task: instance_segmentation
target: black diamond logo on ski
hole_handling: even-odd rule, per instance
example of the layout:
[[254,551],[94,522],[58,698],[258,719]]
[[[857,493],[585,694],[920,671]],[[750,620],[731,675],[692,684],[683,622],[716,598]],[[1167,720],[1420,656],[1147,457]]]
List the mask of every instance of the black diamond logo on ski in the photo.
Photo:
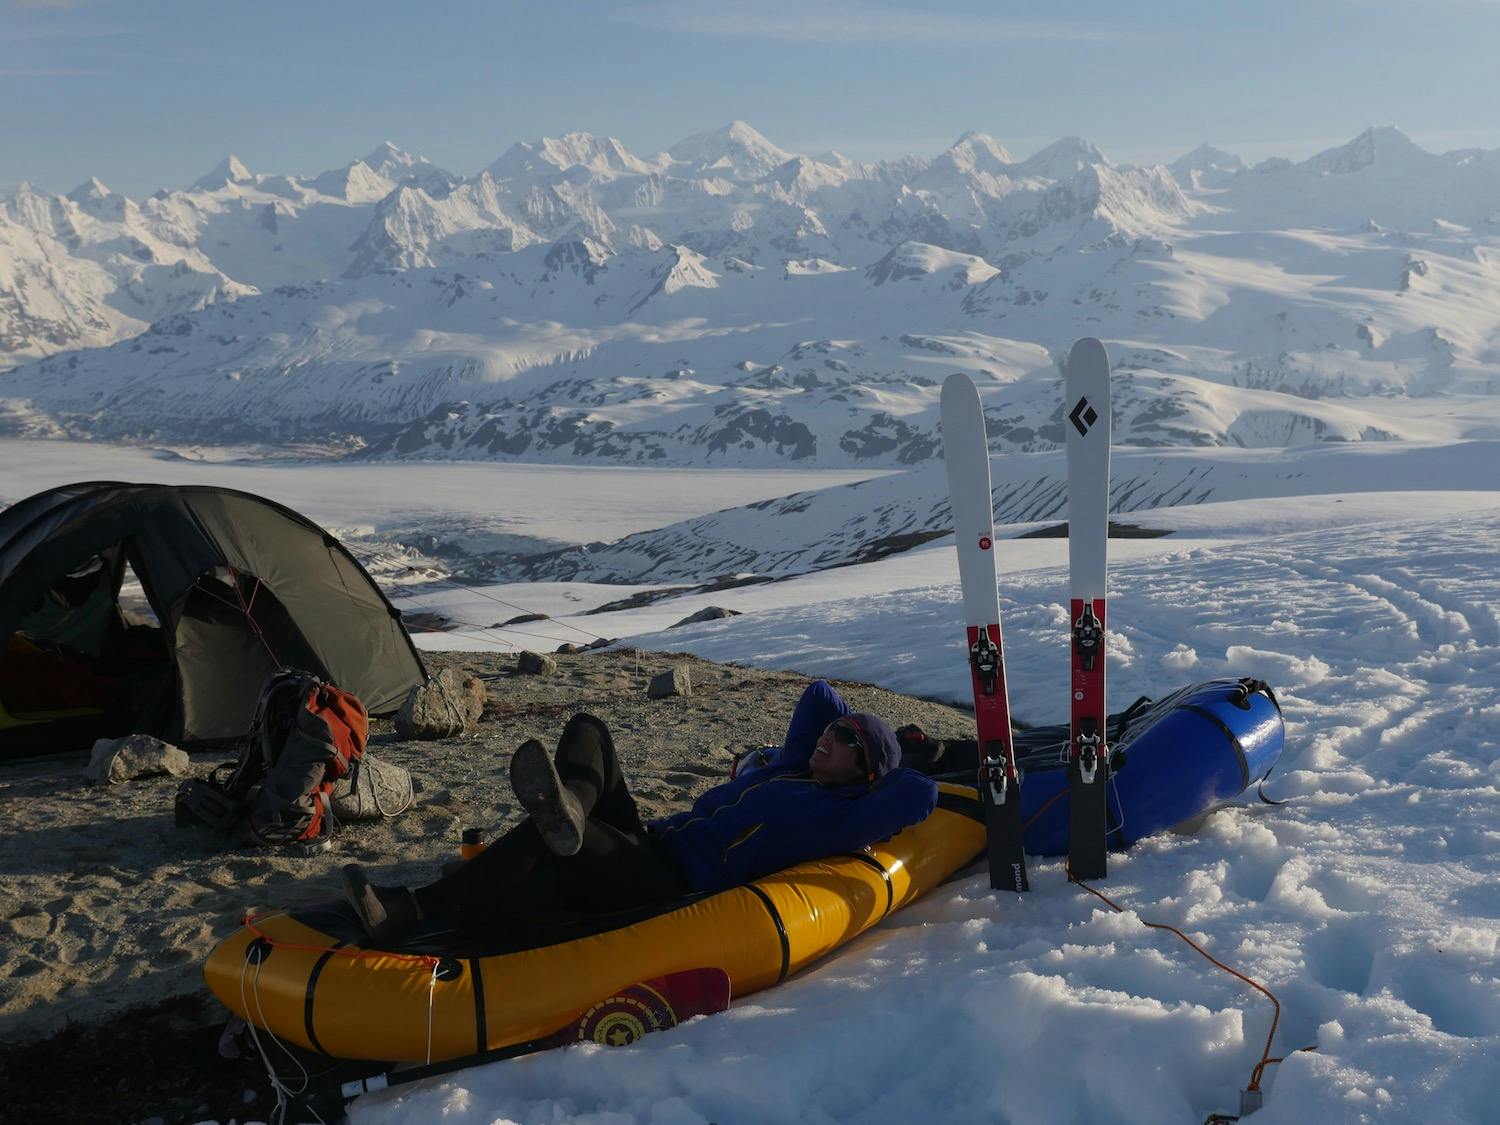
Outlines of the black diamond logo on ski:
[[1086,397],[1081,397],[1069,415],[1069,420],[1074,424],[1081,436],[1086,436],[1089,431],[1098,419],[1098,414],[1089,403]]

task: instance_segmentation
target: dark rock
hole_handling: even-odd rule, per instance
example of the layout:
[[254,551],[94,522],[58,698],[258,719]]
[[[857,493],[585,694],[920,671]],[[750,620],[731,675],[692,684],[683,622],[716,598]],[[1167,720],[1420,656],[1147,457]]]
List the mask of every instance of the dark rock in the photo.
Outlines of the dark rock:
[[670,670],[654,676],[649,683],[647,693],[648,699],[659,699],[677,696],[690,696],[692,693],[690,672],[687,666],[678,666]]
[[701,622],[721,619],[740,615],[742,611],[737,611],[717,606],[709,606],[681,620],[669,628],[674,628]]
[[[553,658],[547,655],[524,651],[518,656],[517,670],[520,674],[529,675],[556,675],[558,671],[557,663]],[[559,652],[564,651],[560,647]]]
[[530,613],[517,616],[500,623],[497,627],[502,627],[535,622],[549,619],[549,615],[541,613]]

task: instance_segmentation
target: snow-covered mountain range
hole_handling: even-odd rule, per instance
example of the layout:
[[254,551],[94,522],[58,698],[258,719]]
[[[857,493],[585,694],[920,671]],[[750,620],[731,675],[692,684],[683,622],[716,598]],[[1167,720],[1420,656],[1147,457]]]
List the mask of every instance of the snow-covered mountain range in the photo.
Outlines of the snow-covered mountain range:
[[0,200],[0,369],[0,426],[5,432],[186,441],[317,442],[365,456],[731,465],[908,466],[937,456],[937,389],[948,372],[968,370],[981,385],[995,451],[1051,450],[1061,441],[1058,358],[1077,335],[1103,337],[1116,361],[1116,437],[1122,444],[1265,447],[1317,442],[1495,437],[1491,411],[1461,405],[1500,391],[1500,150],[1428,154],[1394,128],[1376,129],[1301,163],[1272,160],[1253,167],[1206,145],[1167,167],[1120,167],[1084,140],[1068,137],[1021,161],[988,136],[971,132],[935,158],[872,163],[788,153],[739,122],[642,158],[615,140],[579,133],[516,145],[479,173],[460,177],[390,146],[317,176],[253,174],[232,156],[191,187],[134,202],[92,180],[64,197],[24,188]]

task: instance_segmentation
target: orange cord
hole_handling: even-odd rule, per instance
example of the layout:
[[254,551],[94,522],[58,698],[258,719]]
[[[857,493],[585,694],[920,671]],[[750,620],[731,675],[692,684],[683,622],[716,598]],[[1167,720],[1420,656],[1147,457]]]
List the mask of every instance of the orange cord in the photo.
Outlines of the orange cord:
[[273,947],[319,953],[328,953],[358,959],[388,958],[410,961],[434,968],[441,963],[441,959],[432,955],[418,955],[369,950],[359,947],[334,947],[288,942],[273,938],[266,934],[257,924],[261,919],[272,916],[278,916],[283,912],[277,911],[253,915],[247,913],[242,920],[242,924],[260,939]]
[[[1271,1049],[1281,1012],[1279,1001],[1266,987],[1216,958],[1177,928],[1167,924],[1151,922],[1141,919],[1143,925],[1150,928],[1167,931],[1177,936],[1191,948],[1217,967],[1257,990],[1267,997],[1273,1006],[1273,1017],[1261,1059],[1254,1069],[1247,1090],[1254,1091],[1259,1089],[1265,1068],[1269,1065],[1283,1061],[1284,1057],[1271,1057]],[[1125,913],[1124,909],[1097,890],[1075,877],[1069,869],[1067,873],[1070,881],[1101,900],[1116,912]],[[1316,1051],[1316,1046],[1300,1048],[1299,1051]]]
[[1022,832],[1031,827],[1051,806],[1068,793],[1068,789],[1064,788],[1060,790],[1040,806],[1022,826]]

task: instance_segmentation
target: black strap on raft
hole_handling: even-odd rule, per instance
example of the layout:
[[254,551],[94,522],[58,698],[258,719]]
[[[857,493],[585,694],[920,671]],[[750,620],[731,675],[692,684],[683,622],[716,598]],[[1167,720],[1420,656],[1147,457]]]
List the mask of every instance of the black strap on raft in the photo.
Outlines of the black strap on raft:
[[[1243,710],[1249,710],[1249,697],[1254,694],[1264,694],[1276,708],[1278,715],[1282,714],[1281,706],[1273,690],[1267,682],[1249,677],[1242,677],[1227,699],[1231,704]],[[1274,764],[1257,783],[1257,794],[1260,800],[1269,805],[1276,806],[1288,803],[1287,799],[1278,800],[1267,797],[1264,792],[1264,784],[1275,768]]]
[[1287,804],[1289,799],[1272,799],[1266,796],[1263,788],[1266,781],[1274,770],[1274,764],[1260,780],[1257,786],[1257,793],[1260,800],[1269,805],[1276,806]]
[[1266,695],[1281,715],[1281,707],[1273,690],[1267,682],[1249,677],[1242,677],[1235,688],[1231,692],[1228,698],[1230,703],[1240,709],[1249,710],[1249,697],[1257,693]]
[[1118,725],[1111,742],[1119,742],[1138,717],[1152,705],[1153,701],[1151,697],[1143,695],[1137,699],[1118,715],[1116,720]]

